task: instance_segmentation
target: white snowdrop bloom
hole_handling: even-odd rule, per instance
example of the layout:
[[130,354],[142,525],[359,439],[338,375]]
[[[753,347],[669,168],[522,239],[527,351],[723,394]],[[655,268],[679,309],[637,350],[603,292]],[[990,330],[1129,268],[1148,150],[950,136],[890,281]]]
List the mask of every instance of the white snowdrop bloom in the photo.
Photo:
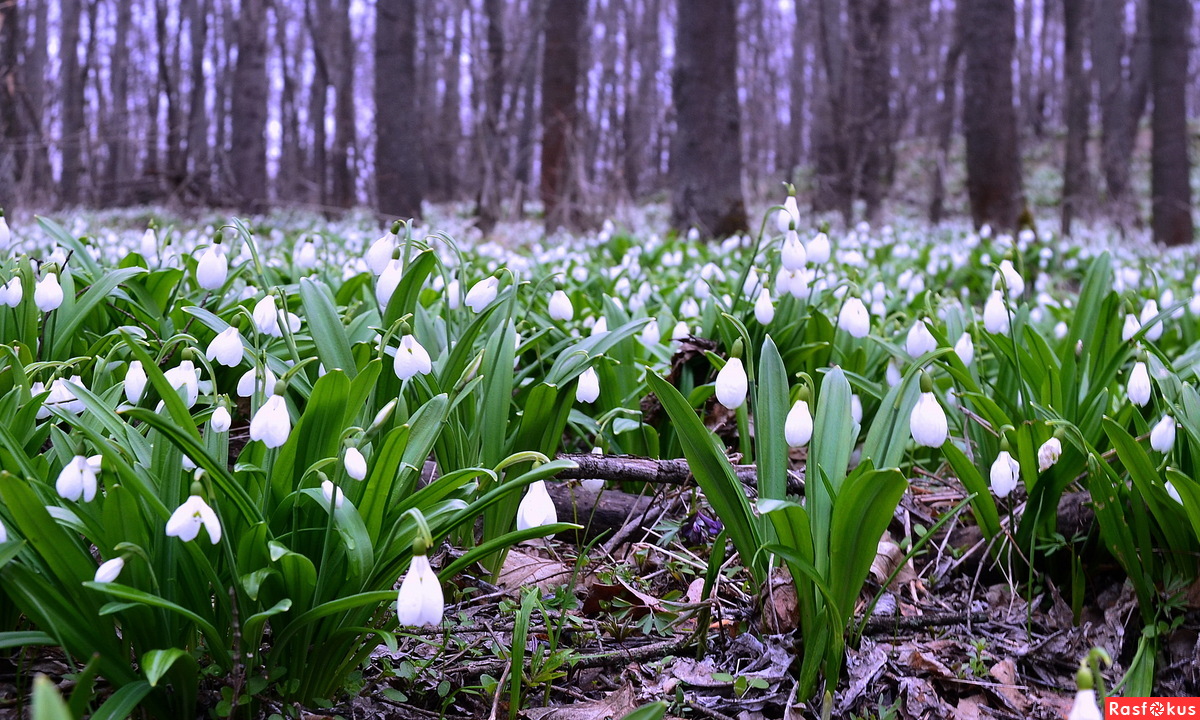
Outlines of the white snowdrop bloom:
[[462,305],[461,288],[458,280],[454,279],[446,286],[445,293],[446,301],[448,309],[452,310],[456,310]]
[[728,360],[718,373],[715,382],[715,392],[718,402],[730,410],[734,410],[742,405],[745,401],[748,390],[748,378],[741,359],[735,357]]
[[989,332],[995,334],[1007,334],[1009,330],[1009,315],[1002,294],[998,291],[992,291],[985,305],[983,315],[985,329]]
[[1127,313],[1125,316],[1122,331],[1122,341],[1128,341],[1141,329],[1141,325],[1137,317],[1131,313]]
[[1001,450],[992,465],[990,471],[990,482],[993,493],[1000,498],[1007,497],[1018,485],[1020,473],[1020,467],[1018,463],[1007,450]]
[[605,316],[600,316],[595,322],[590,332],[590,335],[595,336],[601,335],[608,332],[607,320]]
[[282,395],[275,394],[271,396],[251,419],[250,430],[250,440],[261,440],[267,448],[276,448],[282,446],[287,440],[291,430],[291,422],[286,403]]
[[194,406],[198,399],[199,391],[199,371],[191,360],[184,360],[179,366],[167,370],[164,375],[169,384],[175,389],[184,391],[183,401],[186,407],[190,409]]
[[573,306],[569,298],[563,290],[556,290],[552,295],[548,304],[548,309],[551,319],[564,322],[572,320],[574,316],[574,311]]
[[925,320],[918,320],[908,331],[906,339],[906,350],[911,357],[915,358],[937,349],[937,342],[928,328]]
[[831,254],[831,245],[828,237],[825,232],[820,232],[809,241],[807,247],[807,258],[809,262],[815,265],[821,265],[828,262]]
[[309,238],[301,243],[296,253],[295,262],[296,267],[303,270],[310,270],[316,267],[317,263],[317,255],[315,243],[312,238]]
[[198,285],[205,290],[217,290],[223,286],[228,276],[228,262],[219,245],[213,245],[204,249],[198,257],[196,276]]
[[464,303],[474,312],[478,313],[487,307],[498,296],[499,280],[496,276],[490,276],[474,284],[468,292]]
[[517,530],[525,530],[555,523],[558,521],[556,509],[547,491],[544,481],[539,480],[531,483],[522,499],[518,508],[516,522]]
[[790,293],[790,288],[795,274],[786,268],[780,267],[775,277],[774,286],[781,298]]
[[864,338],[870,331],[870,317],[866,308],[861,299],[854,296],[845,301],[839,314],[838,327],[843,329],[855,338]]
[[584,403],[594,403],[599,396],[600,390],[598,374],[594,368],[590,367],[583,371],[579,377],[576,392],[576,401]]
[[1099,711],[1094,689],[1078,689],[1066,720],[1104,720],[1100,711]]
[[1053,331],[1056,339],[1060,340],[1066,337],[1069,330],[1068,325],[1064,321],[1060,321],[1055,326]]
[[368,469],[365,457],[359,449],[351,447],[346,449],[343,458],[343,465],[349,478],[359,481],[365,479]]
[[756,297],[762,287],[762,280],[757,270],[752,267],[749,271],[743,284],[742,289],[743,295],[747,298]]
[[672,331],[671,338],[674,341],[681,341],[687,338],[692,333],[686,321],[681,320],[677,322]]
[[35,305],[43,312],[49,312],[59,307],[63,302],[64,294],[56,274],[48,272],[42,279],[37,282],[34,295]]
[[628,277],[620,277],[614,285],[614,289],[613,291],[615,295],[628,299],[632,291],[632,285]]
[[863,412],[861,400],[858,394],[852,394],[851,399],[851,415],[853,420],[856,425],[861,425]]
[[8,533],[6,527],[2,521],[0,521],[0,544],[8,542]]
[[398,623],[402,626],[416,627],[425,626],[437,626],[442,622],[444,610],[444,594],[437,576],[433,571],[425,554],[412,555],[409,569],[402,581],[398,592],[396,613]]
[[401,338],[394,360],[394,371],[399,379],[406,380],[418,374],[429,374],[432,370],[432,364],[431,357],[422,345],[411,335],[406,335]]
[[586,282],[589,279],[590,275],[588,268],[582,265],[576,265],[571,270],[571,277],[576,282],[581,284]]
[[335,509],[339,509],[343,506],[345,498],[342,490],[329,480],[324,480],[321,484],[321,490],[324,503],[327,507],[332,502]]
[[[1001,262],[999,268],[997,275],[1002,276],[1004,285],[1007,289],[1009,298],[1018,298],[1023,294],[1025,287],[1024,280],[1014,267],[1011,261],[1006,259]],[[994,285],[999,285],[1000,277],[995,277],[993,280]]]
[[759,324],[764,325],[770,324],[774,318],[775,314],[775,308],[771,300],[769,288],[764,287],[759,294],[754,306],[754,311],[755,317]]
[[1151,386],[1146,364],[1140,361],[1134,365],[1129,378],[1127,386],[1127,394],[1130,401],[1137,406],[1145,406],[1149,401],[1151,393]]
[[688,297],[681,303],[679,313],[682,318],[695,318],[700,316],[701,309],[698,303],[695,299]]
[[100,565],[97,570],[94,577],[94,582],[105,584],[113,582],[118,578],[125,564],[124,557],[116,557],[105,562]]
[[259,332],[270,337],[283,337],[279,325],[275,295],[267,294],[256,303],[252,316],[256,327]]
[[[1159,314],[1159,308],[1156,300],[1150,299],[1144,303],[1140,316],[1140,320],[1142,324],[1149,323],[1152,318]],[[1158,341],[1162,336],[1164,329],[1162,321],[1160,320],[1149,327],[1144,336],[1148,340],[1152,342]]]
[[942,446],[946,441],[948,434],[948,425],[945,413],[932,392],[922,392],[912,410],[910,416],[910,432],[914,441],[920,446],[937,448]]
[[11,243],[11,232],[2,210],[0,210],[0,250],[6,250],[10,249]]
[[158,241],[154,227],[148,227],[144,232],[140,240],[139,249],[141,255],[151,264],[157,262],[158,258]]
[[192,495],[172,513],[167,522],[165,534],[169,537],[177,537],[181,540],[187,542],[195,540],[202,525],[207,532],[213,546],[220,541],[222,533],[220,522],[212,508],[198,495]]
[[785,440],[790,447],[801,447],[807,444],[811,438],[813,430],[813,419],[807,402],[803,400],[797,400],[787,414],[785,422]]
[[[1180,494],[1171,481],[1167,481],[1165,484],[1165,489],[1170,498],[1181,505],[1183,504]],[[0,542],[4,541],[0,538]]]
[[658,345],[661,340],[661,332],[658,324],[657,319],[651,319],[642,330],[639,337],[642,344],[647,347],[652,347]]
[[23,288],[22,281],[20,276],[15,276],[6,282],[0,292],[4,304],[12,308],[16,308],[22,302],[24,293]]
[[[250,397],[254,394],[259,376],[256,368],[251,368],[240,377],[236,389],[236,394],[240,397],[246,398]],[[277,379],[273,372],[268,368],[264,367],[262,390],[263,394],[268,397],[274,394]]]
[[397,235],[390,231],[373,242],[367,251],[364,259],[369,270],[378,277],[392,259],[397,246]]
[[378,276],[376,284],[376,297],[381,308],[385,308],[393,295],[403,276],[403,267],[400,259],[393,259],[388,261],[383,270]]
[[1176,420],[1168,414],[1163,416],[1157,424],[1151,429],[1150,436],[1151,448],[1161,453],[1169,453],[1174,444],[1176,433]]
[[215,337],[208,346],[206,352],[207,359],[228,367],[235,367],[241,364],[243,359],[244,349],[240,333],[236,327],[230,326]]
[[803,268],[794,273],[789,287],[790,294],[795,298],[801,300],[806,300],[810,297],[812,290],[812,286],[815,275],[814,271],[807,268]]
[[[1176,303],[1175,292],[1170,288],[1166,288],[1160,297],[1159,305],[1164,308],[1170,307]],[[1173,319],[1179,319],[1184,315],[1184,311],[1183,307],[1179,307],[1171,312],[1170,317]]]
[[964,332],[955,344],[954,349],[956,353],[964,365],[969,367],[973,362],[975,351],[973,340],[969,332]]
[[899,384],[902,380],[902,373],[898,362],[895,358],[891,358],[888,363],[885,370],[885,380],[889,386],[894,386]]
[[124,379],[124,387],[125,395],[129,403],[136,405],[140,400],[144,392],[148,379],[141,362],[137,360],[133,360],[129,364],[127,372]]
[[1044,472],[1055,464],[1056,464],[1062,453],[1062,447],[1061,442],[1057,437],[1052,437],[1040,446],[1037,455],[1038,460],[1039,472]]
[[693,294],[696,299],[701,300],[707,300],[711,295],[712,291],[708,282],[702,278],[697,278],[693,284]]
[[790,271],[794,271],[804,267],[807,262],[808,258],[807,252],[798,235],[794,230],[789,230],[786,234],[784,241],[782,245],[780,257],[783,268]]
[[776,227],[780,233],[786,233],[791,229],[799,225],[800,219],[800,215],[796,198],[794,194],[789,194],[784,203],[782,210],[777,211],[776,216]]
[[85,503],[93,500],[97,492],[97,474],[87,457],[80,455],[75,455],[62,469],[57,478],[55,488],[60,497],[73,502],[78,502],[81,498]]
[[214,411],[210,419],[209,424],[213,431],[217,433],[224,433],[230,428],[232,420],[228,409],[223,405],[219,405]]

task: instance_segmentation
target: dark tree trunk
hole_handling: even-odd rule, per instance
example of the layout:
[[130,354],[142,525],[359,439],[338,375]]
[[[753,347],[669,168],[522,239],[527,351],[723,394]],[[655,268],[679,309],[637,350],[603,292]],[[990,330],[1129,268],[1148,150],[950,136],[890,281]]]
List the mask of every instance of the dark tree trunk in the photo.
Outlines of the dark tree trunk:
[[942,71],[942,97],[939,104],[937,120],[937,155],[932,177],[932,185],[929,218],[931,223],[937,224],[942,221],[945,211],[945,177],[949,164],[949,158],[953,137],[954,121],[956,114],[959,64],[963,50],[961,12],[961,8],[955,12],[953,40],[947,50]]
[[44,106],[45,74],[49,42],[48,3],[35,3],[33,41],[27,48],[27,55],[21,75],[23,89],[26,100],[22,105],[28,110],[29,139],[32,147],[32,156],[26,167],[24,182],[31,192],[30,200],[39,204],[49,203],[50,190],[53,184],[48,144],[45,140]]
[[1002,230],[1015,230],[1023,205],[1019,148],[1013,99],[1012,61],[1015,39],[1015,13],[1012,0],[961,0],[965,55],[963,121],[966,149],[967,184],[973,221],[977,227],[987,224]]
[[1063,0],[1065,39],[1065,63],[1067,98],[1066,107],[1067,132],[1065,158],[1062,215],[1062,235],[1070,235],[1072,222],[1087,206],[1091,197],[1091,182],[1087,153],[1091,96],[1089,79],[1085,71],[1085,51],[1088,4],[1087,0]]
[[1193,230],[1189,178],[1188,135],[1186,97],[1188,78],[1189,33],[1192,12],[1190,0],[1151,0],[1149,12],[1152,54],[1151,65],[1151,83],[1153,98],[1152,129],[1153,138],[1151,191],[1152,197],[1153,235],[1155,242],[1167,245],[1180,245],[1193,242]]
[[530,13],[534,20],[534,29],[529,38],[529,50],[522,74],[521,83],[520,121],[518,127],[515,149],[513,174],[516,187],[514,202],[514,211],[519,218],[525,215],[524,201],[532,194],[533,160],[535,142],[534,138],[537,118],[535,99],[539,74],[543,34],[541,30],[545,21],[545,0],[530,0]]
[[815,166],[813,208],[815,212],[839,211],[848,222],[852,213],[852,191],[848,183],[848,159],[846,155],[848,145],[845,88],[845,46],[842,29],[840,0],[816,0],[818,12],[818,37],[823,81],[814,113],[813,147]]
[[61,41],[60,51],[61,57],[62,85],[61,105],[62,111],[62,129],[61,148],[62,168],[59,186],[61,203],[76,204],[81,201],[81,177],[83,173],[82,145],[85,128],[84,101],[84,79],[78,53],[82,0],[62,0],[60,21]]
[[127,200],[126,186],[131,180],[131,160],[129,148],[131,137],[128,106],[130,50],[130,29],[132,22],[132,8],[130,3],[117,2],[116,7],[116,22],[113,49],[110,57],[109,80],[111,99],[110,116],[105,124],[105,149],[107,157],[103,184],[98,195],[105,204],[124,205]]
[[[632,199],[637,200],[645,193],[647,183],[642,179],[653,152],[651,140],[657,115],[656,81],[660,64],[659,16],[660,12],[660,0],[646,0],[642,5],[640,19],[630,30],[632,40],[630,56],[636,58],[638,69],[637,79],[627,100],[627,109],[624,120],[623,135],[624,145],[623,172],[626,190]],[[628,16],[631,20],[636,16],[631,6]]]
[[672,85],[672,95],[676,111],[676,130],[671,149],[671,225],[682,232],[694,226],[705,236],[718,237],[749,231],[741,184],[741,158],[737,74],[736,0],[713,0],[692,4],[681,1],[677,15],[676,63]]
[[350,0],[345,0],[340,7],[335,8],[333,22],[335,38],[336,59],[332,69],[335,91],[335,131],[332,149],[332,184],[331,205],[341,208],[351,208],[357,198],[351,152],[355,139],[354,79],[355,75],[355,55],[350,16]]
[[789,72],[790,94],[788,147],[788,159],[785,166],[789,183],[794,181],[796,170],[804,160],[805,149],[804,145],[807,84],[806,72],[807,68],[808,39],[812,31],[807,15],[807,0],[794,0],[795,24],[792,36],[792,59]]
[[861,197],[865,202],[867,219],[874,222],[878,219],[886,189],[886,175],[890,165],[891,141],[891,121],[890,108],[891,72],[889,48],[890,24],[889,0],[851,0],[849,7],[850,22],[849,75],[845,94],[849,99],[850,107],[847,119],[849,142],[846,152],[852,201]]
[[315,3],[306,3],[306,19],[312,42],[314,62],[314,74],[310,90],[309,121],[312,131],[312,143],[309,155],[309,179],[313,189],[312,200],[319,205],[329,205],[327,143],[326,119],[327,109],[327,90],[331,83],[328,34],[331,12],[328,0],[315,0]]
[[501,171],[506,167],[500,127],[505,78],[504,3],[500,0],[485,0],[484,5],[487,27],[486,35],[487,49],[484,84],[484,109],[479,127],[480,139],[480,152],[483,162],[483,170],[476,198],[477,225],[485,235],[490,234],[500,217],[501,201]]
[[409,100],[417,94],[416,67],[416,0],[377,0],[375,56],[376,149],[375,168],[379,212],[389,216],[420,218],[425,172],[421,141],[421,121],[418,115],[410,111]]
[[[457,199],[459,176],[459,147],[463,136],[462,123],[460,114],[461,106],[460,85],[462,69],[460,58],[462,53],[464,31],[461,25],[461,10],[459,2],[450,2],[445,18],[446,31],[454,34],[447,47],[448,53],[445,59],[445,88],[440,109],[441,117],[439,139],[439,157],[440,174],[439,186],[444,200]],[[436,43],[441,38],[434,38]]]
[[265,135],[269,90],[266,66],[267,42],[267,21],[266,0],[243,0],[237,24],[238,55],[234,72],[231,114],[231,150],[235,191],[240,209],[246,212],[261,212],[266,208],[267,194],[266,144]]
[[189,189],[192,196],[200,203],[208,203],[210,183],[208,128],[208,113],[205,100],[207,81],[204,66],[205,47],[207,43],[208,25],[208,4],[206,0],[189,0],[189,36],[191,47],[190,62],[191,82],[187,128],[187,156],[190,160]]
[[19,111],[21,101],[19,72],[21,39],[19,9],[15,2],[0,4],[0,186],[10,188],[10,197],[4,201],[12,203],[14,199],[11,195],[24,171],[27,153],[19,149],[28,133]]
[[541,198],[545,207],[545,222],[547,233],[565,225],[570,227],[575,225],[579,210],[572,190],[576,183],[574,155],[578,152],[575,144],[578,115],[577,94],[579,75],[579,38],[587,8],[586,0],[553,0],[547,9],[543,53],[542,116],[543,131],[541,177]]
[[298,83],[305,44],[306,31],[297,32],[294,47],[288,31],[290,18],[284,15],[284,8],[277,6],[276,43],[283,72],[282,85],[279,102],[280,110],[281,135],[279,169],[276,185],[276,191],[281,199],[287,202],[293,202],[307,195],[304,184],[304,166],[298,105]]
[[[1137,132],[1137,127],[1145,102],[1148,71],[1149,43],[1145,40],[1129,41],[1124,32],[1125,0],[1095,0],[1092,29],[1092,60],[1098,86],[1102,135],[1101,148],[1101,162],[1107,193],[1107,204],[1115,221],[1123,228],[1133,220],[1135,208],[1130,195],[1130,164]],[[1122,66],[1128,54],[1130,70],[1128,76]],[[1140,21],[1142,34],[1148,29]]]
[[159,0],[156,4],[156,33],[158,41],[158,79],[167,103],[166,114],[166,170],[167,192],[175,194],[186,178],[186,159],[182,152],[185,126],[180,98],[179,77],[180,72],[178,28],[168,34],[166,2]]

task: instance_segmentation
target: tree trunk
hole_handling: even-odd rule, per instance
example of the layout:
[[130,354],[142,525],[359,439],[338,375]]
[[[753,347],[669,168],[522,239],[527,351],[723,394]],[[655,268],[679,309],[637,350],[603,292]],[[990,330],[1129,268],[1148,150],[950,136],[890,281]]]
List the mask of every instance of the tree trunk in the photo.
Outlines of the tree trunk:
[[298,93],[297,88],[304,51],[306,33],[302,27],[296,34],[294,43],[288,31],[291,18],[284,15],[285,8],[277,6],[276,40],[283,76],[279,104],[281,131],[279,168],[276,183],[276,191],[282,200],[293,202],[306,196],[304,181],[304,165],[297,99]]
[[306,3],[306,20],[312,41],[314,74],[310,90],[309,121],[312,131],[312,142],[309,155],[309,179],[312,186],[312,201],[321,205],[329,204],[327,144],[326,118],[327,112],[327,92],[331,82],[328,35],[326,30],[329,26],[331,13],[328,0],[315,0],[315,3]]
[[[644,194],[646,187],[643,177],[652,152],[651,140],[657,115],[656,86],[660,55],[659,26],[660,0],[647,0],[642,4],[640,17],[635,15],[632,2],[629,10],[631,43],[629,57],[636,60],[638,73],[635,81],[629,85],[631,92],[627,95],[623,131],[623,173],[626,191],[631,199],[637,200]],[[639,17],[636,25],[631,21],[635,17]]]
[[1019,148],[1013,99],[1012,61],[1015,38],[1015,13],[1011,0],[961,0],[965,54],[963,121],[966,149],[967,184],[973,220],[977,228],[987,223],[1000,230],[1015,231],[1023,205]]
[[501,207],[501,172],[506,166],[503,150],[503,139],[500,134],[500,121],[504,91],[505,69],[504,3],[500,0],[484,0],[484,10],[486,18],[487,62],[484,69],[484,108],[479,126],[480,140],[480,153],[483,160],[483,171],[476,199],[476,223],[485,236],[490,234],[499,220]]
[[81,0],[62,0],[60,21],[61,41],[60,52],[62,79],[62,135],[60,144],[62,163],[62,168],[59,186],[61,203],[69,205],[81,202],[81,177],[83,173],[82,144],[85,127],[84,104],[84,80],[78,52],[82,6]]
[[18,5],[14,2],[0,4],[0,186],[10,188],[10,195],[4,202],[12,203],[16,198],[11,195],[24,171],[27,153],[19,149],[27,134],[20,112],[20,83],[18,71],[20,66],[21,26]]
[[335,44],[336,53],[332,71],[335,90],[335,131],[332,149],[332,186],[331,205],[341,208],[353,207],[356,199],[356,191],[351,152],[356,136],[354,98],[355,54],[350,15],[350,0],[345,0],[334,12]]
[[891,72],[889,43],[890,29],[890,13],[889,0],[851,0],[849,7],[850,24],[849,77],[844,93],[849,98],[850,108],[846,121],[850,141],[846,152],[852,201],[861,197],[865,202],[867,220],[876,223],[881,212],[891,151],[891,119],[890,110]]
[[736,0],[713,0],[692,4],[681,1],[677,15],[676,63],[672,85],[672,96],[676,110],[676,130],[671,149],[671,225],[682,232],[694,226],[706,237],[722,237],[749,230],[741,183],[741,158],[737,76]]
[[1091,97],[1089,79],[1085,72],[1084,54],[1086,28],[1087,0],[1063,0],[1065,36],[1065,65],[1067,94],[1066,113],[1067,132],[1065,158],[1062,215],[1062,235],[1070,235],[1072,222],[1089,203],[1091,195],[1091,181],[1087,157],[1087,147],[1089,136],[1089,117]]
[[238,55],[234,72],[231,114],[231,148],[235,191],[239,208],[245,212],[263,212],[267,203],[267,181],[265,132],[266,128],[269,87],[266,66],[267,42],[267,23],[266,0],[243,0],[237,26]]
[[949,163],[949,157],[953,138],[954,120],[956,112],[958,81],[958,70],[963,49],[961,7],[955,13],[953,37],[950,46],[947,50],[942,71],[942,97],[938,107],[937,129],[937,155],[933,173],[929,218],[931,223],[938,224],[943,220],[945,209],[945,176]]
[[189,36],[191,48],[190,61],[191,82],[187,128],[187,156],[190,161],[189,190],[194,199],[202,204],[208,202],[210,183],[208,128],[208,112],[206,106],[206,74],[204,68],[205,47],[207,43],[208,24],[206,0],[189,0]]
[[27,49],[27,55],[21,75],[22,85],[26,99],[23,105],[28,111],[29,140],[32,148],[32,156],[26,167],[24,183],[31,191],[30,201],[39,204],[48,204],[53,181],[44,121],[45,117],[44,96],[46,83],[45,76],[49,39],[48,3],[35,3],[33,41]]
[[794,182],[797,170],[804,160],[805,150],[804,144],[807,85],[806,71],[807,67],[808,39],[812,29],[809,25],[807,14],[807,0],[794,0],[795,23],[792,35],[792,59],[789,73],[790,93],[788,151],[788,159],[785,166],[788,182]]
[[419,219],[425,179],[425,172],[421,140],[421,118],[410,110],[410,99],[417,94],[416,65],[416,0],[376,0],[375,80],[376,128],[377,133],[375,167],[379,211],[385,215]]
[[1151,190],[1152,196],[1153,236],[1156,243],[1179,246],[1193,241],[1189,178],[1188,135],[1186,97],[1188,74],[1189,29],[1191,25],[1191,5],[1189,0],[1151,0],[1149,12],[1152,54],[1151,65],[1151,82],[1153,97],[1152,130],[1153,137]]
[[180,68],[178,28],[168,34],[168,12],[165,0],[157,0],[156,5],[156,31],[158,42],[158,79],[167,102],[166,115],[166,176],[167,192],[174,196],[186,178],[186,159],[182,152],[185,126],[180,98]]
[[586,0],[553,0],[549,5],[546,18],[543,52],[542,119],[543,132],[541,176],[541,196],[545,209],[545,231],[551,232],[562,226],[574,226],[578,217],[578,208],[574,206],[575,198],[572,189],[575,182],[575,135],[578,117],[577,94],[579,75],[579,38],[587,7]]
[[845,50],[842,29],[840,0],[816,0],[818,11],[818,36],[823,79],[822,92],[817,93],[818,103],[814,113],[813,145],[815,168],[813,207],[815,212],[839,211],[848,223],[852,213],[852,191],[848,184],[848,160],[846,156],[848,144],[846,123],[845,72]]

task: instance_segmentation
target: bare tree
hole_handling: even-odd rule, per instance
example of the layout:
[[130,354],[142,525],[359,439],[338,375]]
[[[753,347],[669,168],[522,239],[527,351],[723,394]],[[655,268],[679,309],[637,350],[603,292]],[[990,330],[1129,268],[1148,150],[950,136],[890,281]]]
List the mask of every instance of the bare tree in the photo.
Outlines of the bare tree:
[[541,198],[545,207],[545,223],[547,231],[576,224],[579,210],[573,190],[578,180],[572,175],[576,170],[572,157],[577,149],[573,146],[578,117],[577,96],[579,73],[579,39],[587,7],[586,0],[552,0],[547,9],[543,50],[542,121],[543,132],[541,173]]
[[1085,72],[1086,17],[1089,3],[1085,0],[1063,0],[1065,39],[1064,48],[1067,92],[1066,115],[1067,128],[1061,229],[1064,236],[1070,234],[1073,219],[1087,206],[1091,198],[1091,179],[1087,157],[1091,95],[1091,84]]
[[82,5],[81,0],[62,0],[60,21],[62,84],[61,104],[62,108],[62,136],[60,144],[62,167],[59,188],[60,198],[63,203],[74,204],[82,202],[81,181],[83,170],[82,146],[86,120],[84,110],[84,79],[78,51]]
[[267,19],[266,0],[243,0],[237,24],[237,40],[238,54],[234,72],[231,113],[231,148],[234,185],[239,207],[245,212],[261,212],[266,206],[268,185],[265,136],[269,90],[266,66],[267,42]]
[[479,127],[480,156],[483,162],[482,175],[476,198],[477,225],[485,235],[490,233],[499,219],[501,200],[501,172],[507,165],[504,156],[503,140],[500,135],[500,126],[505,84],[505,58],[504,3],[499,0],[484,0],[484,10],[486,21],[487,61],[484,68],[484,102]]
[[332,65],[331,74],[335,90],[335,129],[331,157],[332,172],[331,205],[342,208],[352,207],[356,199],[356,189],[351,154],[356,138],[354,89],[355,67],[355,56],[350,14],[350,0],[344,0],[334,9],[333,16],[334,53],[330,59]]
[[966,145],[967,184],[973,222],[978,226],[989,224],[999,229],[1015,230],[1023,207],[1019,148],[1013,99],[1012,61],[1015,39],[1015,12],[1011,0],[961,0],[965,54],[963,122]]
[[1194,229],[1191,213],[1186,96],[1188,77],[1188,47],[1192,10],[1189,0],[1151,0],[1149,12],[1152,54],[1151,59],[1151,84],[1153,95],[1152,129],[1153,137],[1151,185],[1154,241],[1162,244],[1179,245],[1192,242]]
[[207,83],[204,65],[205,52],[208,36],[208,0],[186,0],[189,27],[191,83],[187,127],[187,155],[190,160],[189,189],[193,198],[200,203],[207,202],[210,188],[208,133],[208,112],[206,106],[206,89]]
[[1135,38],[1127,38],[1124,29],[1125,0],[1095,0],[1092,29],[1092,58],[1099,91],[1098,98],[1102,127],[1101,159],[1110,214],[1123,227],[1133,219],[1134,205],[1130,196],[1130,169],[1139,119],[1144,111],[1149,87],[1150,46],[1147,19],[1148,6],[1152,0],[1138,0],[1138,32]]
[[379,211],[390,216],[420,218],[425,171],[421,142],[419,116],[410,109],[410,99],[417,94],[416,65],[416,0],[376,0],[375,72],[376,140],[376,183]]

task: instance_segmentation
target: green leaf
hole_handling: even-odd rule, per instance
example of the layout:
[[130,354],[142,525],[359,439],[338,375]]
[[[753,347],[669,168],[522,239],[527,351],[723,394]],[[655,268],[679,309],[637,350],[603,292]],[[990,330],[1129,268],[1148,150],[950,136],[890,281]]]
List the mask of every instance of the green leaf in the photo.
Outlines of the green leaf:
[[299,293],[316,351],[327,370],[339,369],[345,372],[352,380],[357,374],[357,369],[343,322],[338,315],[326,285],[303,277],[299,284]]
[[56,686],[44,675],[38,674],[34,679],[34,687],[32,693],[32,720],[73,720],[69,709]]
[[189,661],[194,668],[199,668],[191,654],[179,648],[170,648],[149,651],[143,654],[141,661],[141,667],[148,683],[152,687],[156,687],[159,681],[171,668],[176,662],[185,659]]
[[758,490],[762,498],[781,499],[785,497],[789,454],[785,436],[785,424],[788,411],[789,392],[787,375],[780,355],[769,334],[764,340],[760,353],[755,406],[755,438],[757,446]]

